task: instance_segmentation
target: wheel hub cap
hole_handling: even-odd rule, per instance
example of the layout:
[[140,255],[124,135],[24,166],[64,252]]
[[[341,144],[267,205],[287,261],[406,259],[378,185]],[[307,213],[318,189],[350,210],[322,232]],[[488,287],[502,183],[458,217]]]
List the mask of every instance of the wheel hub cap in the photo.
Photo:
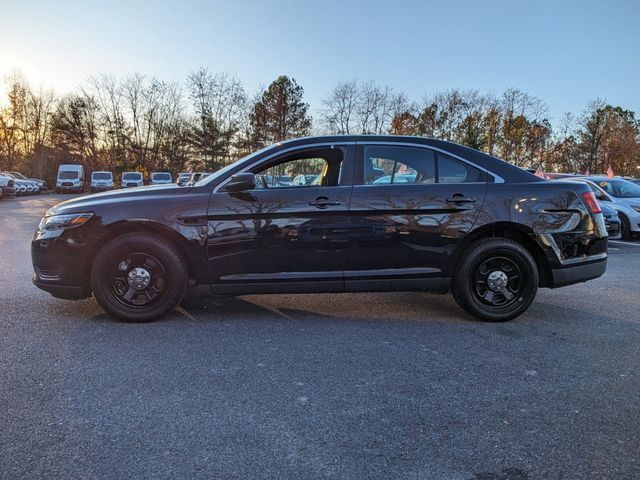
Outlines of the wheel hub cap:
[[150,285],[151,279],[151,275],[146,269],[137,267],[133,269],[128,273],[127,278],[127,282],[131,288],[139,291],[146,289]]
[[493,272],[488,276],[487,281],[487,285],[489,289],[495,292],[500,292],[506,288],[508,282],[508,278],[506,274],[502,271],[498,270]]

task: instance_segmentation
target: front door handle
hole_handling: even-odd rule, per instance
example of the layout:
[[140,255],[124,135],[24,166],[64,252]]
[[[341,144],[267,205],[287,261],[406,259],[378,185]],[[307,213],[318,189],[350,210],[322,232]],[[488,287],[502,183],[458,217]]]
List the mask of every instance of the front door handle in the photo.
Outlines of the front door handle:
[[336,206],[341,205],[341,201],[337,200],[333,201],[329,200],[327,197],[319,197],[315,200],[309,202],[309,205],[314,206],[318,208],[326,208],[329,206]]
[[461,204],[464,203],[475,203],[477,199],[470,197],[465,197],[464,195],[460,194],[454,194],[453,196],[445,199],[446,202],[449,203]]

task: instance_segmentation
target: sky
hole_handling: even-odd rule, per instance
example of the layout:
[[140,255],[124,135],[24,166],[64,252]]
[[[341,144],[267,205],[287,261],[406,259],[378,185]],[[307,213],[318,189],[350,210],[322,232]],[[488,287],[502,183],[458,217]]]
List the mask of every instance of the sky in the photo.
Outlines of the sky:
[[373,80],[381,86],[388,85],[418,101],[436,92],[452,88],[474,89],[497,94],[512,86],[545,100],[554,124],[565,111],[580,113],[589,99],[602,98],[640,114],[640,0],[526,1],[461,1],[346,0],[286,1],[139,1],[135,0],[65,1],[0,0],[0,76],[4,77],[15,69],[22,72],[33,84],[64,93],[77,89],[88,76],[103,73],[126,75],[137,72],[168,80],[184,81],[189,72],[203,65],[213,72],[228,72],[241,80],[250,95],[283,73],[290,76],[303,86],[312,111],[320,107],[320,100],[341,80]]

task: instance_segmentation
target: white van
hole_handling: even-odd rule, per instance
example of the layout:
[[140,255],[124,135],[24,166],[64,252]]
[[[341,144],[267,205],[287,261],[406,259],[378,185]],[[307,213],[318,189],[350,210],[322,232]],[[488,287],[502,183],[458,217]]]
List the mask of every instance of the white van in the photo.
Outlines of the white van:
[[144,185],[143,173],[137,172],[133,172],[123,172],[121,178],[121,187],[125,188],[132,187],[140,187]]
[[108,171],[94,171],[91,175],[91,191],[94,192],[109,190],[113,189],[114,186],[113,181],[113,174]]
[[56,193],[65,192],[71,192],[82,193],[84,190],[84,184],[85,180],[84,175],[84,170],[82,165],[74,164],[62,164],[59,165],[55,189]]
[[151,184],[153,185],[170,184],[173,182],[171,174],[168,172],[152,172],[151,175]]

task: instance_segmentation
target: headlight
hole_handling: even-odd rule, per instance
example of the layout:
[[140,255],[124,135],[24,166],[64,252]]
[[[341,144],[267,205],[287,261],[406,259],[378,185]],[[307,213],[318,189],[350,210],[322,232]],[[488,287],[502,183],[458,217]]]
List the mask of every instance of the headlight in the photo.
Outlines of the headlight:
[[93,213],[80,213],[78,214],[69,214],[46,216],[42,219],[38,228],[41,232],[74,228],[85,224],[93,215]]
[[632,206],[634,205],[630,206],[635,210],[640,213],[640,206]]

